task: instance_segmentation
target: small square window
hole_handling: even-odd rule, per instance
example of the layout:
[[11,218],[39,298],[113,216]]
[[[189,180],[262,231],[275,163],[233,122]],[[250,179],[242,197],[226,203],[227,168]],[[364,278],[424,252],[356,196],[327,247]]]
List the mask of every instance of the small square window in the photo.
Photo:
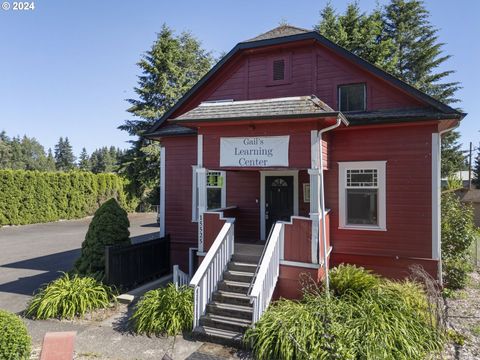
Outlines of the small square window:
[[221,171],[207,171],[207,210],[217,209],[225,207],[225,191],[224,182],[225,172]]
[[342,85],[338,87],[338,97],[339,111],[346,111],[344,112],[353,111],[366,111],[366,85],[363,83],[360,84]]

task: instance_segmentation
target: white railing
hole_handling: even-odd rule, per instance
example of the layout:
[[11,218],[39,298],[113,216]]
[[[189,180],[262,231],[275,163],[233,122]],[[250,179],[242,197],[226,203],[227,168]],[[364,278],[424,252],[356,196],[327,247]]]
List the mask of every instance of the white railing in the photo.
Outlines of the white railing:
[[198,327],[200,317],[205,314],[206,308],[212,297],[213,292],[217,291],[218,282],[222,280],[223,274],[234,252],[234,219],[227,218],[226,222],[223,226],[192,279],[190,284],[194,289],[194,328]]
[[174,283],[177,291],[179,287],[184,286],[189,284],[190,280],[189,275],[181,270],[178,265],[174,265],[173,268],[173,283]]
[[250,300],[253,305],[253,324],[255,324],[260,318],[268,306],[271,300],[279,275],[281,246],[284,236],[284,224],[277,221],[266,243],[264,252],[260,261],[256,275],[253,280],[253,284],[249,293]]

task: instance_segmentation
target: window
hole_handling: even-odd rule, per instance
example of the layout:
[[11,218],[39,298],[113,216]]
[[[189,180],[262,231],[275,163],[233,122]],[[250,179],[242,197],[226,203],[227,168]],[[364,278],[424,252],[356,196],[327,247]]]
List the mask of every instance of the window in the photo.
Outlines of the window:
[[[206,175],[206,192],[207,210],[212,210],[226,207],[226,196],[225,171],[213,171],[207,170]],[[197,222],[199,213],[199,184],[198,177],[201,174],[197,173],[198,166],[192,166],[193,173],[192,176],[192,222]]]
[[339,222],[340,228],[351,229],[378,230],[386,230],[386,223],[385,174],[386,162],[382,161],[373,161],[369,162],[347,162],[339,163],[339,199],[340,215]]
[[225,172],[221,171],[207,171],[207,210],[218,209],[226,206],[225,195],[225,188],[224,184]]
[[285,61],[284,59],[280,59],[278,60],[274,60],[273,63],[273,81],[284,80],[285,78]]
[[338,88],[338,103],[339,111],[346,111],[344,112],[353,111],[366,111],[366,86],[363,82],[362,84],[340,85]]

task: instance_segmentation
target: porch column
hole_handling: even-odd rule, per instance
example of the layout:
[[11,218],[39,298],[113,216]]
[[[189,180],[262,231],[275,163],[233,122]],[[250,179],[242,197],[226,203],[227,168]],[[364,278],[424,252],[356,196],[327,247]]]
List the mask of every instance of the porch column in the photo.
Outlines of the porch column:
[[204,213],[207,209],[207,189],[206,185],[207,185],[206,177],[207,169],[202,167],[196,169],[197,176],[198,196],[198,252],[203,253],[204,251]]
[[319,156],[320,146],[318,138],[318,130],[311,130],[311,167],[308,171],[310,178],[310,218],[312,222],[311,257],[312,259],[312,263],[319,263],[319,244],[320,222],[320,207],[319,209],[320,199],[321,182],[320,179],[320,163]]

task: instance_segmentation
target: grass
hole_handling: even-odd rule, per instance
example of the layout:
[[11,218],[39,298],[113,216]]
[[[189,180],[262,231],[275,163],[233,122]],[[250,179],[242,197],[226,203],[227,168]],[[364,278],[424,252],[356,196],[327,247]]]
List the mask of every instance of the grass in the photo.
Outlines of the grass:
[[299,360],[328,359],[425,359],[428,355],[438,352],[442,349],[445,338],[442,332],[438,327],[431,312],[431,307],[420,285],[409,281],[395,282],[382,279],[362,269],[351,266],[342,266],[332,271],[332,292],[329,297],[321,288],[308,290],[301,301],[281,300],[271,305],[254,328],[248,330],[245,336],[245,340],[258,359]]
[[46,319],[50,318],[71,319],[77,316],[83,317],[88,312],[95,310],[109,307],[114,298],[115,292],[109,287],[104,285],[91,277],[81,277],[77,275],[71,276],[65,272],[64,275],[48,284],[35,295],[30,302],[25,313],[26,316],[35,319]]
[[133,325],[134,331],[139,334],[155,335],[157,336],[162,335],[173,336],[185,331],[191,331],[193,324],[193,289],[185,286],[181,287],[177,290],[174,284],[170,284],[165,288],[148,291],[140,300],[137,304],[133,315],[130,320]]

